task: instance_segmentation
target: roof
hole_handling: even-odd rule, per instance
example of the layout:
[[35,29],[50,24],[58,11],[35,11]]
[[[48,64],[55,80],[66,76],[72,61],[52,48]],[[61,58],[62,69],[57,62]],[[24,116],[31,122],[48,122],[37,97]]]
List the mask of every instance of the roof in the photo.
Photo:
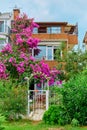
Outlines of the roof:
[[7,12],[5,13],[0,13],[0,19],[9,19],[11,17],[11,13]]
[[35,22],[40,26],[48,26],[46,27],[51,26],[58,26],[63,25],[67,25],[67,22]]

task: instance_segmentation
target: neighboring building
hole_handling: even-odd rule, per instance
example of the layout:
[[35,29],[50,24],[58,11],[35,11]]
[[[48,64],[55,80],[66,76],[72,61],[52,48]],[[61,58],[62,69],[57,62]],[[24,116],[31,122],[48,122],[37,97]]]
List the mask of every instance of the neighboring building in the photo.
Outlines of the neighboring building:
[[[62,41],[65,45],[66,43],[66,49],[69,50],[73,48],[74,46],[74,45],[78,44],[78,26],[76,25],[71,25],[66,22],[36,22],[39,26],[39,28],[34,28],[33,35],[33,37],[36,37],[40,39],[42,41],[38,44],[40,45],[38,46],[41,51],[38,56],[35,57],[39,60],[43,59],[47,60],[44,62],[48,63],[51,68],[55,66],[56,66],[57,62],[55,60],[55,52],[57,49],[62,43]],[[62,57],[62,52],[61,55]]]
[[20,11],[20,10],[15,8],[14,10],[13,8],[13,13],[7,13],[9,12],[4,13],[0,13],[0,51],[2,49],[4,45],[10,41],[10,36],[9,38],[10,34],[9,36],[11,28],[11,24],[12,20],[17,19],[15,18],[19,15]]
[[83,40],[83,44],[84,43],[86,44],[84,45],[86,48],[85,49],[87,50],[87,32],[86,32]]
[[3,46],[8,42],[9,38],[10,29],[11,21],[11,13],[0,13],[0,48],[1,50]]

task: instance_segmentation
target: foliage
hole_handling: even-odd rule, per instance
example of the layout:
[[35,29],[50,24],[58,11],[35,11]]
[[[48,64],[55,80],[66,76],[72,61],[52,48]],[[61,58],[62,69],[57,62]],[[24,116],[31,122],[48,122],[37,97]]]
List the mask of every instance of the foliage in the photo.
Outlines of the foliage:
[[85,66],[86,68],[87,58],[87,52],[84,53],[80,52],[76,53],[78,52],[73,52],[73,51],[69,53],[67,53],[67,54],[65,62],[66,62],[65,66],[65,70],[67,75],[67,79],[68,79],[73,76],[84,70]]
[[0,115],[0,130],[3,130],[4,129],[4,125],[3,127],[2,123],[5,122],[5,118],[1,113]]
[[21,80],[25,75],[26,77],[26,72],[28,77],[29,76],[28,72],[32,73],[31,72],[31,71],[30,67],[29,67],[32,62],[33,65],[34,59],[31,55],[30,50],[34,49],[32,48],[37,48],[37,45],[39,41],[39,39],[35,38],[33,38],[31,37],[33,29],[33,28],[39,26],[33,22],[33,19],[28,19],[28,18],[25,14],[22,16],[17,18],[16,21],[13,22],[12,27],[12,31],[16,30],[16,32],[13,36],[12,40],[12,44],[8,43],[1,51],[0,58],[0,78],[3,79],[1,78],[6,78],[6,77],[10,78],[10,77],[15,79],[18,80],[18,79]]
[[[63,105],[69,116],[67,117],[69,121],[68,123],[72,122],[70,123],[73,125],[79,125],[77,124],[83,125],[87,125],[87,108],[86,110],[87,106],[87,69],[84,70],[84,71],[80,73],[73,77],[65,83],[61,85],[63,86],[61,87],[55,86],[50,88],[51,90],[54,94],[54,96],[50,97],[50,101],[56,104],[57,105],[61,105],[61,106]],[[48,118],[49,120],[50,115]],[[55,100],[54,98],[55,96]]]
[[[20,114],[26,113],[27,99],[26,88],[23,86],[14,87],[16,86],[14,85],[15,86],[10,86],[11,84],[9,83],[11,82],[7,82],[5,81],[4,85],[3,83],[1,88],[0,86],[0,110],[7,118],[7,119],[11,120],[18,119],[20,118]],[[8,83],[8,85],[6,84]]]
[[48,110],[44,113],[43,119],[45,122],[45,123],[53,125],[51,124],[55,124],[64,125],[67,124],[69,121],[69,117],[67,112],[64,106],[60,105],[62,106],[58,105],[59,106],[55,105],[51,105],[53,106],[50,106]]
[[75,126],[79,126],[79,121],[78,120],[74,118],[73,120],[72,118],[71,125],[75,127]]
[[[64,70],[65,74],[65,77],[63,77],[67,80],[73,76],[84,70],[84,69],[87,65],[86,62],[87,64],[87,51],[83,52],[82,52],[78,50],[78,52],[73,51],[75,50],[68,51],[63,47],[62,49],[61,45],[56,51],[55,55],[56,59],[58,62],[58,69],[63,70]],[[62,53],[62,57],[58,55],[59,51],[61,52],[62,51],[63,55]]]
[[80,125],[87,125],[87,74],[86,76],[87,69],[84,74],[84,72],[77,75],[73,78],[70,79],[64,86],[61,90],[61,94],[63,95],[63,104],[66,108],[71,119],[71,120],[75,118],[77,120],[78,120]]
[[67,43],[63,42],[61,44],[57,49],[55,53],[55,59],[59,62],[63,60],[63,57],[65,54],[66,49],[65,51],[66,48],[66,44]]
[[48,89],[50,89],[49,96],[49,105],[55,105],[53,104],[58,105],[63,105],[63,97],[61,93],[60,94],[60,89],[62,89],[62,86],[61,85],[57,86],[59,85],[55,85],[53,86],[52,86]]

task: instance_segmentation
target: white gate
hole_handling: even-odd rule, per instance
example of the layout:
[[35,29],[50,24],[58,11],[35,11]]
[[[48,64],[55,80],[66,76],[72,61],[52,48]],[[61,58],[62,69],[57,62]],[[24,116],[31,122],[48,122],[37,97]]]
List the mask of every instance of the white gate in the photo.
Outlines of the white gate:
[[28,117],[31,112],[36,112],[34,111],[38,109],[41,110],[39,109],[46,111],[44,110],[48,110],[49,104],[49,90],[28,90],[28,109],[27,107],[28,111],[27,110]]

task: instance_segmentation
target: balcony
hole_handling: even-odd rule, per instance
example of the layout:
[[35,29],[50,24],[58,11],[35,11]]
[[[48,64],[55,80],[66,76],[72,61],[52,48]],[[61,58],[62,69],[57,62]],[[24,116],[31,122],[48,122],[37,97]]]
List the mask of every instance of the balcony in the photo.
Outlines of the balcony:
[[38,38],[43,41],[50,40],[55,40],[64,41],[68,41],[69,44],[77,44],[78,43],[78,39],[77,35],[73,34],[61,33],[57,34],[53,34],[41,33],[37,33],[39,34],[35,34],[31,35],[35,38]]
[[52,40],[63,41],[67,41],[67,43],[72,44],[77,44],[78,42],[78,26],[76,25],[71,25],[66,22],[37,22],[37,23],[39,26],[39,28],[34,28],[33,33],[33,37],[36,37],[43,41],[46,40],[44,41],[48,40]]

